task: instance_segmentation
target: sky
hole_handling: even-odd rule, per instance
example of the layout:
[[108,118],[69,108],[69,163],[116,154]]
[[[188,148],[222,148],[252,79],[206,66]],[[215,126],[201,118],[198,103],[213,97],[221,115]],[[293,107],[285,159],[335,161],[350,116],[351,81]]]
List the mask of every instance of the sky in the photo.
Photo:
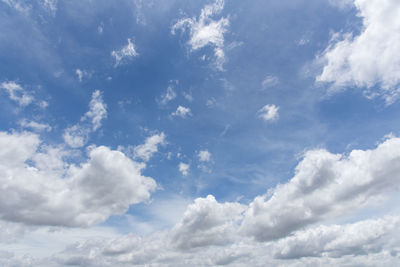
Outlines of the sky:
[[93,0],[71,1],[49,0],[0,0],[0,266],[395,266],[400,264],[400,136],[400,2],[396,0],[264,0],[244,1],[222,0]]

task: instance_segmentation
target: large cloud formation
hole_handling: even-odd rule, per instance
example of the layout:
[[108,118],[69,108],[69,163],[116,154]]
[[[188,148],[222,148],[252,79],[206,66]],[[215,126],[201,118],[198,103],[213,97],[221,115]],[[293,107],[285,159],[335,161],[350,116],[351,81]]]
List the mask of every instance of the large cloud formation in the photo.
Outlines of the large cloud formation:
[[104,221],[111,215],[124,213],[133,204],[149,199],[151,191],[155,190],[156,184],[153,179],[142,175],[141,171],[145,165],[133,161],[122,153],[103,146],[89,148],[87,161],[78,164],[68,163],[68,152],[61,147],[54,147],[42,145],[38,135],[29,132],[15,133],[0,132],[0,179],[1,183],[0,194],[0,216],[2,220],[38,225],[76,226],[85,227]]
[[[153,264],[159,266],[204,266],[227,265],[239,266],[292,265],[339,265],[346,264],[355,265],[368,263],[389,266],[399,261],[400,249],[400,216],[391,214],[390,209],[382,213],[368,213],[369,218],[351,217],[364,208],[378,207],[387,201],[393,201],[400,184],[400,138],[390,137],[371,150],[354,150],[347,155],[333,154],[325,150],[313,150],[306,152],[296,168],[294,177],[286,183],[277,186],[265,195],[257,197],[248,205],[235,202],[220,203],[212,195],[196,199],[193,204],[189,205],[181,220],[172,228],[143,237],[131,234],[111,239],[92,239],[71,246],[47,259],[36,259],[42,264],[52,263],[57,265],[102,266]],[[92,150],[89,161],[72,171],[61,188],[72,191],[77,189],[78,195],[87,194],[88,189],[108,167],[103,167],[97,175],[93,175],[93,168],[104,165],[104,157],[115,157],[114,162],[120,162],[114,169],[110,167],[110,175],[121,171],[121,167],[132,163],[122,155],[102,147]],[[123,202],[122,198],[127,198],[129,194],[121,194],[120,198],[111,194],[107,195],[103,189],[116,187],[114,192],[123,192],[127,182],[120,176],[124,184],[118,185],[106,184],[95,189],[83,200],[74,196],[69,199],[79,199],[88,210],[82,216],[102,217],[95,209],[101,207],[111,212],[112,208],[118,206],[122,209],[126,203],[143,200],[148,197],[146,183],[143,184],[143,194],[135,192],[136,198]],[[38,140],[32,138],[28,144],[20,147],[20,151],[34,151]],[[6,152],[14,159],[16,169],[25,158],[16,153]],[[46,214],[45,205],[36,209],[35,213]],[[17,214],[21,217],[17,220],[27,220],[11,210],[8,214]],[[79,224],[81,216],[77,215],[74,220]],[[24,260],[11,257],[10,261]],[[118,204],[112,206],[110,203],[118,200]]]
[[375,197],[391,190],[400,184],[400,138],[391,138],[378,146],[375,150],[354,150],[347,156],[336,154],[323,150],[315,150],[307,152],[302,160],[296,168],[296,174],[288,183],[279,185],[268,195],[257,197],[250,205],[242,225],[242,230],[260,241],[266,241],[283,237],[298,229],[319,221],[348,213],[365,205]]
[[354,5],[358,11],[358,15],[362,20],[363,26],[359,35],[352,33],[338,33],[333,36],[330,46],[323,52],[319,59],[323,62],[324,66],[321,74],[317,77],[317,81],[330,83],[333,85],[332,89],[337,89],[352,86],[366,88],[364,93],[369,97],[382,96],[388,105],[392,103],[399,97],[400,71],[400,56],[398,52],[400,48],[400,22],[398,18],[400,15],[400,2],[395,0],[354,0]]

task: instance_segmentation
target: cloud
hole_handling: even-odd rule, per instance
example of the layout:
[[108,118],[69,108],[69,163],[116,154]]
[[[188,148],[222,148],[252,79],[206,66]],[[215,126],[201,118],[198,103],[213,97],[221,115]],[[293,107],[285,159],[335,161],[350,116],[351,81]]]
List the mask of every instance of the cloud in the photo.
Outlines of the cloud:
[[267,75],[269,76],[266,76],[264,80],[262,82],[262,88],[264,89],[275,86],[279,83],[279,79],[275,76],[271,75]]
[[48,132],[52,130],[52,128],[50,125],[36,122],[34,121],[29,121],[25,119],[19,121],[19,125],[24,128],[28,128],[39,132],[43,131],[47,131]]
[[75,72],[78,77],[79,82],[82,82],[84,78],[90,78],[92,74],[92,72],[84,71],[86,70],[76,69]]
[[207,150],[201,150],[200,152],[199,150],[198,157],[201,162],[207,162],[211,161],[211,153]]
[[193,51],[200,49],[208,45],[214,46],[214,55],[216,58],[216,67],[222,71],[225,60],[224,45],[224,33],[226,32],[229,25],[229,19],[223,18],[214,21],[211,17],[220,13],[224,6],[224,0],[216,0],[214,4],[207,5],[202,9],[199,18],[187,18],[181,19],[173,25],[171,32],[175,34],[177,30],[184,30],[189,29],[190,37],[188,43]]
[[[380,96],[389,104],[393,103],[399,96],[400,75],[400,71],[398,67],[400,62],[400,56],[398,52],[400,48],[400,24],[397,18],[400,11],[400,2],[393,0],[384,1],[374,0],[369,1],[361,0],[354,0],[353,2],[358,11],[358,16],[362,18],[363,26],[359,35],[352,33],[338,33],[334,34],[328,47],[316,60],[324,65],[321,74],[316,77],[316,82],[322,82],[331,84],[330,92],[346,89],[346,87],[358,87],[364,89],[364,94],[370,98]],[[344,4],[349,1],[342,1]]]
[[0,88],[1,89],[2,89],[8,94],[9,98],[15,102],[17,102],[20,107],[24,107],[28,105],[34,101],[34,97],[27,93],[20,85],[13,81],[9,82],[5,82],[1,83]]
[[112,55],[115,59],[115,67],[117,67],[121,64],[126,60],[131,59],[139,55],[136,50],[135,45],[132,43],[130,38],[127,39],[128,43],[128,44],[120,49],[120,50],[115,51],[114,49],[111,53],[111,57]]
[[25,1],[15,0],[2,0],[2,2],[8,5],[8,6],[13,8],[19,12],[26,14],[27,14],[30,12],[31,8],[31,6],[26,4]]
[[42,3],[43,7],[47,10],[48,10],[54,17],[57,11],[57,4],[58,0],[43,0]]
[[[170,84],[167,88],[167,90],[165,94],[163,94],[159,100],[157,100],[159,104],[164,105],[168,104],[171,101],[176,98],[176,94],[173,88],[173,84],[171,81]],[[174,81],[176,85],[178,82],[178,81]]]
[[74,125],[64,130],[63,138],[65,143],[69,145],[70,147],[75,148],[83,147],[87,142],[89,137],[90,129],[85,127],[81,127],[78,123],[78,125]]
[[389,216],[379,219],[375,219],[362,221],[351,224],[341,225],[324,225],[297,232],[293,235],[278,241],[274,249],[274,257],[285,259],[296,259],[304,257],[321,257],[325,255],[333,258],[342,257],[346,255],[367,255],[372,253],[376,253],[382,250],[390,239],[390,235],[397,235],[396,231],[400,225],[400,217]]
[[147,138],[144,144],[135,147],[133,152],[134,156],[134,158],[141,159],[148,162],[152,155],[158,151],[158,146],[161,145],[165,145],[166,143],[165,139],[165,135],[166,134],[162,133],[160,134],[156,134],[151,136]]
[[[367,206],[379,207],[383,199],[400,186],[400,138],[390,137],[372,150],[353,150],[349,155],[332,154],[324,150],[312,150],[307,152],[296,168],[294,177],[287,182],[277,186],[264,196],[257,197],[248,205],[232,202],[219,203],[212,195],[194,200],[186,209],[181,219],[172,228],[143,237],[129,234],[114,238],[91,239],[70,245],[63,251],[49,258],[35,260],[47,266],[50,262],[62,265],[95,266],[109,266],[151,264],[157,265],[194,266],[235,265],[241,266],[292,265],[300,264],[310,266],[374,265],[396,265],[400,248],[400,216],[386,216],[379,218],[364,219],[343,224],[326,224],[332,219],[339,221]],[[127,181],[110,185],[108,177],[104,182],[105,168],[112,168],[113,178],[116,173],[133,174],[130,169],[123,171],[120,162],[131,161],[121,153],[104,148],[95,148],[90,154],[88,161],[75,167],[77,172],[67,172],[68,176],[58,182],[79,186],[66,190],[62,185],[55,201],[51,202],[50,207],[64,203],[62,210],[68,214],[58,214],[59,210],[53,210],[52,220],[73,219],[71,205],[84,201],[86,210],[110,208],[110,202],[118,201],[123,198],[117,192],[130,196],[125,190]],[[8,161],[8,169],[17,168],[26,161],[26,155],[34,152],[39,140],[26,133],[22,136],[3,134],[19,140],[5,140],[9,149],[0,151],[0,162]],[[14,214],[23,209],[38,211],[38,201],[27,200],[32,196],[24,193],[26,203],[8,211]],[[42,198],[49,198],[49,188],[53,188],[54,178],[52,182],[44,183],[46,190],[38,190]],[[8,202],[0,201],[1,205],[10,205],[20,191],[12,190],[14,199],[7,195]],[[85,196],[81,198],[66,196],[76,189]],[[37,176],[30,175],[25,184],[31,185],[32,177],[37,180]],[[8,256],[9,261],[16,262],[21,259]],[[40,204],[42,218],[47,213]],[[32,221],[29,211],[22,214]],[[43,171],[30,167],[26,171]],[[364,214],[375,218],[377,214]],[[11,180],[5,178],[7,187]],[[78,182],[68,183],[75,178]],[[19,180],[24,177],[20,171]],[[33,191],[34,186],[26,187]],[[109,157],[109,153],[118,158]],[[116,185],[119,190],[112,190]],[[94,151],[100,155],[93,155]]]
[[278,112],[280,108],[272,104],[270,105],[266,105],[263,107],[258,111],[259,117],[260,117],[266,121],[272,121],[277,120],[279,116]]
[[70,146],[74,148],[81,147],[85,145],[88,139],[90,133],[95,131],[101,127],[101,121],[107,117],[107,107],[103,100],[102,95],[100,91],[97,90],[93,92],[89,106],[89,111],[84,114],[81,118],[79,123],[65,129],[63,136],[64,141]]
[[53,260],[63,265],[72,264],[80,266],[95,266],[101,264],[105,266],[149,264],[175,266],[214,266],[218,265],[249,266],[296,266],[300,263],[307,266],[319,266],[323,265],[340,266],[346,264],[351,266],[368,264],[381,265],[385,261],[389,266],[398,261],[396,252],[399,247],[398,237],[400,233],[398,229],[400,217],[396,216],[387,216],[381,219],[371,219],[343,225],[322,225],[297,232],[292,235],[277,241],[265,242],[255,242],[237,235],[235,230],[242,213],[246,209],[246,205],[231,202],[221,203],[217,202],[213,196],[209,195],[205,198],[198,198],[188,206],[182,218],[171,230],[155,233],[146,237],[142,237],[132,234],[110,239],[91,239],[83,243],[77,243],[70,246],[60,253],[53,256]]
[[190,166],[191,165],[181,162],[180,161],[178,168],[179,166],[179,170],[182,174],[183,175],[185,176],[188,175],[189,170]]
[[187,108],[182,106],[178,106],[177,110],[170,115],[174,116],[178,116],[182,118],[186,118],[184,117],[189,116],[191,115],[191,111],[190,108]]
[[101,35],[103,34],[104,27],[103,24],[100,24],[97,29],[98,34]]
[[106,111],[107,106],[106,105],[103,101],[101,92],[97,89],[92,95],[92,96],[91,100],[89,104],[90,110],[81,118],[81,122],[87,119],[91,120],[92,126],[92,130],[95,131],[101,126],[101,121],[107,117],[107,109]]
[[241,226],[242,232],[260,241],[267,241],[282,238],[297,230],[326,219],[341,216],[352,212],[374,202],[378,196],[382,197],[400,184],[400,138],[390,138],[373,150],[354,150],[348,155],[332,154],[325,150],[313,150],[306,152],[302,161],[297,165],[295,176],[287,183],[279,185],[266,195],[257,197],[251,203]]
[[190,102],[193,102],[194,99],[191,93],[188,93],[184,92],[182,93],[185,99]]
[[[9,222],[0,220],[0,230],[1,228],[0,235],[0,245],[1,243],[10,244],[16,242],[24,235],[26,231],[26,227],[22,224]],[[1,259],[1,254],[0,257]]]
[[238,203],[218,203],[212,195],[209,195],[205,198],[199,198],[195,200],[193,204],[189,205],[183,216],[182,220],[171,230],[172,240],[172,244],[182,249],[188,249],[213,245],[224,245],[233,241],[236,236],[234,232],[235,230],[234,226],[237,220],[241,218],[240,214],[245,210],[246,206]]
[[87,227],[104,221],[113,214],[122,214],[126,212],[130,205],[148,200],[151,192],[155,190],[156,184],[154,180],[141,174],[141,172],[146,165],[132,161],[121,152],[112,150],[105,146],[91,147],[85,160],[78,165],[67,163],[68,152],[60,148],[42,145],[38,135],[29,132],[15,133],[0,132],[0,144],[3,148],[0,154],[0,178],[2,186],[0,190],[0,219],[7,221],[23,223],[29,225],[48,225],[78,227]]

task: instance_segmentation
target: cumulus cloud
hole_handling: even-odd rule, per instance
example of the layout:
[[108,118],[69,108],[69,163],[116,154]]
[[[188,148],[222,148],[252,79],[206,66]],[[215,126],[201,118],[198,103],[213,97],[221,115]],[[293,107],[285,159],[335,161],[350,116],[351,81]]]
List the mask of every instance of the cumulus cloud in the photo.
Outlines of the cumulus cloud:
[[191,165],[181,162],[180,162],[178,167],[180,172],[185,176],[188,175],[189,170],[190,166]]
[[272,121],[277,120],[279,116],[278,112],[280,108],[272,104],[270,105],[266,105],[263,107],[258,111],[259,117],[260,117],[266,121]]
[[207,162],[211,161],[211,153],[207,150],[202,150],[200,151],[199,151],[198,155],[199,161],[203,162]]
[[357,222],[352,224],[338,225],[324,225],[297,232],[292,236],[283,239],[276,243],[274,250],[274,255],[276,258],[289,259],[295,259],[305,257],[319,257],[326,255],[330,257],[342,257],[346,255],[365,255],[378,252],[384,248],[389,239],[391,242],[389,235],[393,235],[397,237],[398,233],[397,229],[400,225],[400,217],[389,216],[379,219],[374,219]]
[[128,43],[128,44],[120,49],[121,50],[113,50],[111,53],[111,57],[112,55],[115,59],[115,67],[119,66],[121,64],[126,60],[132,59],[133,58],[139,55],[137,51],[136,50],[135,46],[132,42],[130,38],[127,39]]
[[[376,0],[353,0],[354,5],[358,11],[358,16],[362,18],[363,25],[359,36],[352,33],[338,33],[334,34],[330,44],[326,50],[317,58],[323,65],[322,73],[316,77],[316,81],[328,83],[332,84],[331,92],[344,89],[347,87],[355,86],[364,89],[364,94],[370,98],[378,96],[383,97],[388,105],[392,103],[399,97],[400,71],[398,67],[400,63],[400,56],[398,52],[400,48],[400,24],[398,19],[400,12],[400,2],[393,0],[382,1]],[[343,5],[350,1],[342,1]]]
[[204,47],[211,44],[214,48],[214,55],[216,58],[216,65],[221,71],[223,68],[223,63],[225,62],[224,43],[224,33],[226,32],[229,25],[229,19],[223,17],[218,20],[213,20],[212,17],[220,13],[224,6],[224,0],[216,0],[214,4],[207,5],[202,9],[199,18],[187,18],[181,19],[173,25],[171,32],[175,34],[177,30],[184,30],[189,29],[190,37],[188,43],[193,51]]
[[166,143],[165,139],[165,135],[166,134],[162,133],[160,134],[156,134],[151,136],[146,139],[145,143],[135,147],[133,153],[135,158],[138,158],[148,162],[152,155],[158,151],[158,146],[161,145],[165,145]]
[[67,153],[60,148],[42,146],[41,141],[37,135],[29,132],[17,133],[0,132],[0,144],[3,148],[0,153],[0,178],[2,186],[0,190],[0,219],[7,221],[36,225],[51,225],[75,227],[85,227],[102,222],[114,214],[124,214],[130,205],[148,200],[151,192],[155,190],[156,184],[152,178],[143,176],[141,172],[145,165],[133,161],[120,152],[102,146],[90,148],[87,159],[79,164],[68,164],[65,158]]
[[260,241],[272,240],[284,237],[296,230],[325,219],[343,215],[359,209],[368,203],[373,202],[377,196],[383,197],[388,192],[399,186],[400,178],[400,138],[390,138],[373,150],[354,150],[348,155],[332,154],[325,150],[314,150],[306,152],[303,159],[296,167],[296,174],[288,183],[279,185],[267,195],[256,197],[251,203],[241,226],[241,231]]
[[165,266],[186,266],[190,265],[203,266],[230,265],[237,266],[296,266],[300,263],[307,266],[333,265],[338,266],[345,264],[353,266],[368,263],[381,266],[384,261],[389,266],[399,261],[396,254],[400,246],[398,239],[400,218],[396,216],[389,216],[379,219],[371,219],[343,225],[323,225],[295,232],[294,234],[277,241],[265,242],[255,242],[237,235],[236,229],[246,205],[232,202],[220,203],[216,201],[214,197],[209,195],[205,198],[199,198],[189,205],[182,218],[171,230],[155,233],[146,237],[141,237],[134,234],[130,234],[112,239],[92,239],[84,243],[74,244],[54,256],[52,260],[64,264],[72,264],[80,266],[95,266],[101,264],[106,266],[151,264]]
[[107,107],[103,100],[102,95],[100,91],[96,90],[92,95],[91,100],[89,104],[89,110],[81,118],[79,123],[65,129],[63,136],[64,141],[70,146],[74,148],[81,147],[85,145],[88,139],[90,133],[96,131],[101,125],[102,120],[107,117]]
[[[250,266],[289,266],[299,264],[310,266],[341,266],[346,264],[352,266],[369,264],[394,266],[397,262],[400,249],[400,216],[384,216],[361,220],[343,224],[328,223],[333,218],[338,221],[366,206],[378,204],[400,186],[400,139],[392,136],[371,150],[354,150],[349,154],[333,154],[323,150],[313,150],[306,152],[296,168],[294,177],[287,182],[277,186],[265,195],[256,197],[248,206],[237,202],[219,202],[211,195],[204,198],[198,198],[188,206],[181,219],[172,228],[143,237],[132,234],[110,239],[92,239],[69,246],[62,252],[43,260],[42,265],[55,262],[61,265],[96,266],[107,266],[151,264],[163,266],[214,266],[219,265]],[[105,181],[101,182],[99,188],[93,189],[106,171],[97,167],[103,165],[94,163],[96,156],[91,154],[87,162],[74,167],[80,175],[67,171],[68,176],[60,180],[66,183],[70,179],[78,179],[79,192],[85,192],[85,207],[90,210],[118,200],[119,196],[110,197],[110,184]],[[25,135],[21,140],[11,141],[7,139],[7,144],[18,144],[18,148],[10,147],[9,151],[0,151],[0,163],[5,159],[12,160],[17,163],[6,165],[18,167],[18,162],[27,162],[25,155],[35,151],[38,140]],[[108,158],[103,161],[112,165],[114,174],[118,170],[122,172],[122,165],[114,166],[118,160]],[[74,197],[69,197],[69,202],[65,203],[67,208],[77,202]],[[60,200],[73,189],[63,191],[57,195]],[[100,154],[117,153],[106,148],[102,148]],[[130,161],[121,153],[113,156]],[[9,256],[10,262],[21,260]],[[28,171],[43,171],[37,167]],[[47,189],[52,187],[52,183],[46,183]],[[60,202],[51,202],[52,208]],[[126,184],[119,184],[118,187],[125,188]],[[14,209],[9,209],[14,214],[18,212]],[[91,176],[88,180],[80,176]],[[40,209],[32,203],[33,209]],[[49,194],[41,194],[45,199]],[[19,191],[13,190],[15,196]],[[32,195],[23,194],[27,198]]]
[[11,82],[2,82],[0,86],[0,89],[2,89],[8,94],[9,98],[15,102],[17,102],[20,107],[24,107],[30,104],[34,101],[34,97],[27,93],[22,87],[22,86],[13,81],[9,81]]
[[184,118],[189,115],[189,116],[191,115],[191,111],[190,108],[187,108],[182,106],[178,106],[177,110],[170,115],[175,116],[177,116],[183,118]]
[[246,206],[238,203],[218,203],[212,195],[209,195],[205,198],[199,198],[195,200],[193,204],[189,205],[181,220],[171,231],[173,244],[182,249],[188,249],[196,247],[200,247],[214,245],[223,245],[232,242],[235,237],[235,230],[234,226],[241,217],[240,214],[245,210]]

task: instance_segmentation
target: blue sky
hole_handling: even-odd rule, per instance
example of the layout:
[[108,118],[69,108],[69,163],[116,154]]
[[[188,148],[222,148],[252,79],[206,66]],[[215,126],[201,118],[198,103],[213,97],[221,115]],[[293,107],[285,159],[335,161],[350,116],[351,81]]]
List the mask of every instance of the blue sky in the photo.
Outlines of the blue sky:
[[0,177],[2,186],[0,196],[0,265],[81,266],[200,266],[333,265],[398,265],[400,252],[399,211],[395,204],[400,183],[399,94],[400,77],[398,49],[400,45],[398,17],[400,4],[393,0],[232,1],[228,0],[204,1],[155,0],[113,1],[1,0],[0,5]]

